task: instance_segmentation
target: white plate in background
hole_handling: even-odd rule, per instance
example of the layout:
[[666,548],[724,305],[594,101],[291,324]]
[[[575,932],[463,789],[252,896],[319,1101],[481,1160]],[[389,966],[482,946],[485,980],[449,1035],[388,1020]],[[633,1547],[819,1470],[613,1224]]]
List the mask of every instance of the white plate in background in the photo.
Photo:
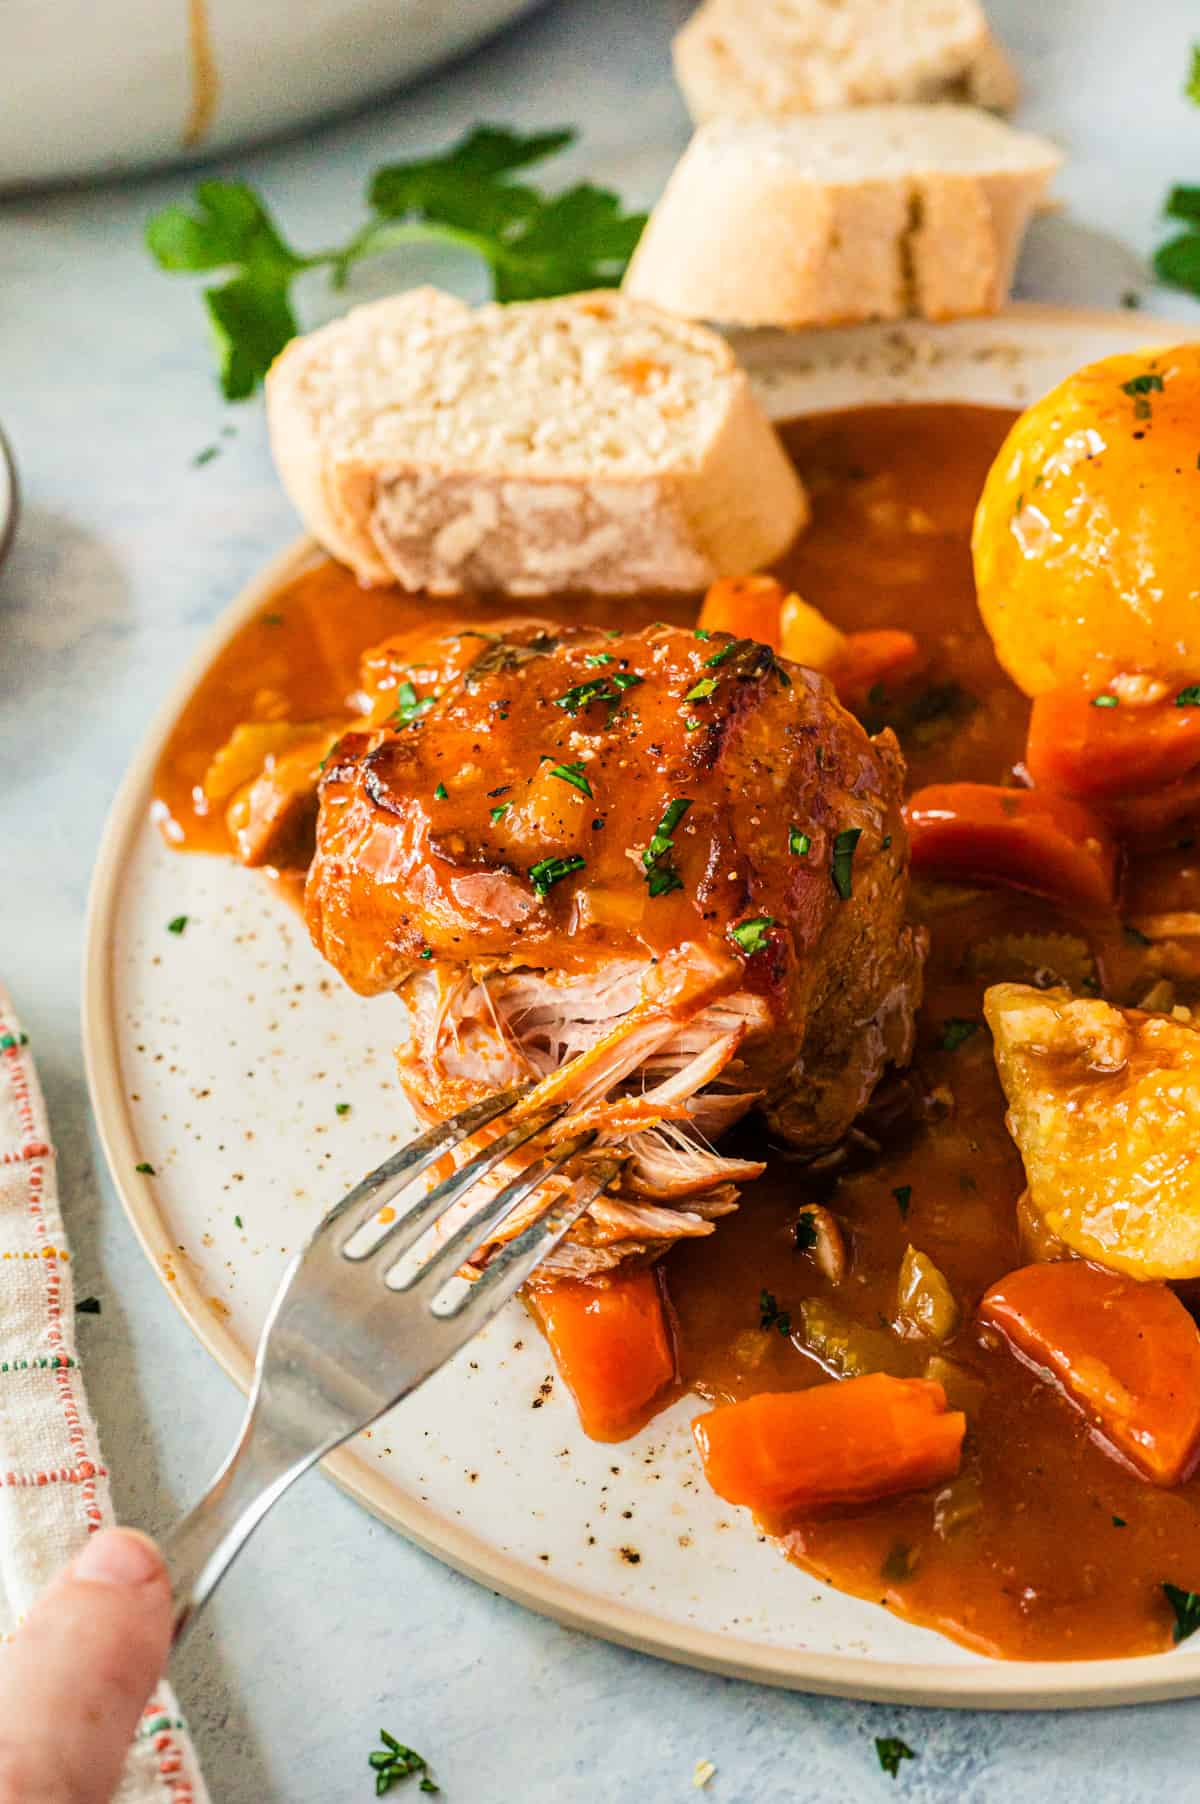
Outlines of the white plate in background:
[[4,0],[0,7],[0,190],[125,171],[189,159],[263,139],[369,99],[471,47],[533,5],[538,0]]

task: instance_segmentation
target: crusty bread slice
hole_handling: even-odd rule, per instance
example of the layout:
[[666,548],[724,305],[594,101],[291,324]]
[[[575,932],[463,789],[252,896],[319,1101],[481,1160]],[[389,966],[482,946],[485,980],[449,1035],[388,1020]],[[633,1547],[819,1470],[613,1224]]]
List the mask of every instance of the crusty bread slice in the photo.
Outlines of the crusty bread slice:
[[471,311],[462,301],[428,285],[363,305],[352,312],[353,329],[344,317],[291,342],[274,362],[266,381],[266,403],[272,446],[280,479],[293,504],[331,554],[356,569],[363,581],[385,583],[392,579],[371,538],[367,523],[342,512],[335,489],[329,485],[330,448],[352,434],[387,401],[396,363],[417,354],[431,335],[469,319]]
[[314,535],[369,583],[396,581],[408,589],[450,595],[472,590],[534,595],[566,590],[613,594],[692,589],[770,561],[784,550],[808,517],[803,488],[724,339],[638,302],[609,291],[457,313],[431,328],[420,306],[410,333],[397,311],[365,307],[288,348],[268,380],[272,442],[287,487]]
[[749,119],[872,104],[964,100],[1006,111],[1016,100],[1016,78],[1006,54],[991,33],[979,0],[804,0],[704,0],[675,37],[673,48],[676,75],[692,116],[699,124],[719,117]]
[[680,315],[741,325],[823,325],[917,314],[933,320],[995,311],[1005,301],[1025,225],[1061,159],[1052,145],[973,108],[941,105],[866,107],[757,123],[717,121],[698,130],[655,209],[625,277],[625,292]]

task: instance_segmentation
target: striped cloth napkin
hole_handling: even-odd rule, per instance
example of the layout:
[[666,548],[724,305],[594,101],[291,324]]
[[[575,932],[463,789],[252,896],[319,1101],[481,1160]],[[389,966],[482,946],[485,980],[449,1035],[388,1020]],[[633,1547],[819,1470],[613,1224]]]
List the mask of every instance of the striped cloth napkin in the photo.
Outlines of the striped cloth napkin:
[[[114,1521],[108,1483],[95,1425],[84,1394],[75,1344],[73,1279],[57,1194],[55,1162],[43,1100],[25,1038],[4,989],[0,986],[0,1636],[9,1637],[38,1593],[93,1531]],[[164,1682],[150,1699],[116,1796],[117,1804],[206,1804],[207,1795],[187,1730],[170,1689]]]

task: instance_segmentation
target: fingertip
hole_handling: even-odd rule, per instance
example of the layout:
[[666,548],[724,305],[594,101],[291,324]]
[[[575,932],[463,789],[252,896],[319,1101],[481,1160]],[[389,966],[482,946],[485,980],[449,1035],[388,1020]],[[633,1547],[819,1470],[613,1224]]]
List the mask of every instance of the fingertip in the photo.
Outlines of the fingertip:
[[71,1577],[85,1582],[124,1587],[137,1587],[165,1578],[165,1569],[161,1552],[149,1536],[133,1529],[117,1528],[94,1533],[73,1563]]

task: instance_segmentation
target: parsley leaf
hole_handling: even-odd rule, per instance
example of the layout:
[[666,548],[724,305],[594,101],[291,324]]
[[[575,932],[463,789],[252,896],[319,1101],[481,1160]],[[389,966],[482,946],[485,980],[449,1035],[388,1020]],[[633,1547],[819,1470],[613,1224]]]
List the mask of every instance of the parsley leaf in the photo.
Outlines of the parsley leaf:
[[853,860],[858,843],[862,835],[862,829],[853,828],[840,831],[834,838],[831,865],[831,876],[834,887],[842,900],[850,900],[852,893],[852,882]]
[[555,764],[548,774],[552,777],[557,778],[574,787],[587,797],[592,799],[593,793],[582,760],[566,764]]
[[803,832],[796,825],[789,828],[788,844],[790,854],[799,857],[807,856],[811,848],[811,839],[809,835]]
[[368,1764],[375,1775],[375,1789],[377,1797],[384,1795],[397,1783],[415,1775],[420,1775],[419,1790],[427,1794],[436,1794],[441,1790],[430,1775],[428,1763],[423,1756],[401,1743],[386,1731],[380,1730],[379,1735],[382,1747],[369,1753]]
[[732,925],[729,930],[730,936],[747,956],[753,956],[767,945],[770,928],[775,925],[775,918],[768,915],[764,915]]
[[648,892],[652,898],[683,888],[682,880],[671,856],[674,846],[674,830],[692,805],[691,798],[677,797],[669,803],[649,843],[642,853],[642,863],[647,875]]
[[875,1737],[875,1747],[880,1766],[883,1772],[894,1778],[898,1776],[901,1760],[917,1758],[916,1754],[904,1741],[897,1737]]
[[1184,90],[1185,96],[1200,106],[1200,44],[1193,44],[1191,51],[1191,60],[1188,78]]
[[1163,1582],[1162,1589],[1174,1613],[1175,1619],[1173,1638],[1176,1645],[1189,1637],[1200,1627],[1200,1595],[1167,1582]]
[[1175,706],[1183,707],[1200,705],[1200,684],[1190,684],[1180,691],[1175,698]]
[[760,1293],[760,1329],[776,1328],[782,1336],[789,1336],[791,1332],[790,1312],[780,1309],[773,1294],[763,1289]]
[[409,725],[419,719],[433,707],[437,698],[435,693],[419,699],[415,688],[411,681],[407,680],[397,686],[396,693],[397,705],[388,723],[398,729]]
[[189,917],[185,914],[174,917],[167,925],[167,931],[176,936],[182,935],[188,924]]
[[1101,693],[1091,698],[1091,706],[1110,710],[1119,706],[1119,697],[1110,693]]
[[490,811],[490,818],[492,823],[495,824],[501,819],[508,810],[509,804],[503,803],[493,807]]
[[682,698],[686,701],[697,701],[709,699],[718,685],[718,679],[710,677],[699,680]]
[[1162,392],[1164,387],[1162,376],[1158,373],[1144,372],[1120,384],[1122,391],[1132,397],[1143,396],[1152,392]]
[[367,190],[372,216],[343,246],[305,255],[285,240],[261,197],[245,182],[202,181],[194,189],[194,211],[175,203],[150,217],[144,234],[150,254],[166,272],[226,271],[228,279],[203,291],[225,398],[241,399],[255,391],[276,356],[299,329],[290,299],[293,283],[304,271],[325,267],[340,288],[354,264],[369,256],[431,241],[446,242],[485,260],[497,300],[510,301],[618,285],[645,223],[645,214],[624,212],[617,195],[585,182],[553,197],[511,178],[513,173],[564,149],[576,136],[567,128],[523,135],[501,127],[483,125],[438,155],[392,164],[376,171]]
[[584,868],[585,860],[580,854],[557,857],[549,856],[534,864],[529,870],[529,878],[539,896],[544,897],[553,886],[568,875]]
[[942,1050],[952,1053],[973,1036],[979,1029],[979,1022],[968,1018],[951,1017],[944,1023],[941,1042]]
[[798,1252],[806,1251],[815,1247],[817,1240],[816,1219],[811,1209],[805,1209],[797,1217],[792,1230],[794,1250]]
[[893,1189],[892,1194],[897,1203],[902,1220],[907,1220],[912,1194],[912,1185],[904,1184]]
[[444,800],[448,799],[448,792],[444,782],[439,782],[434,791],[434,799],[439,800]]

